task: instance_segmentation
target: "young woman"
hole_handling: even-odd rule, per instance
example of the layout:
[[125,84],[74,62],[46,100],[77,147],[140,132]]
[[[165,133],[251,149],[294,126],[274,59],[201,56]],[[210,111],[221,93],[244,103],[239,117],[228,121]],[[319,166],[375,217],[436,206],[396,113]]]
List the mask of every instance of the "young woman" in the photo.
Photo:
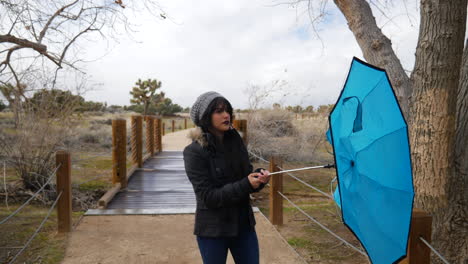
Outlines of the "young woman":
[[185,148],[183,153],[186,173],[193,186],[196,196],[197,204],[194,231],[204,264],[216,264],[225,263],[229,249],[236,263],[247,264],[259,264],[259,249],[257,237],[254,227],[256,223],[250,203],[249,194],[261,190],[269,180],[270,176],[268,170],[258,169],[253,173],[246,148],[239,134],[232,126],[233,110],[229,101],[216,92],[207,92],[198,97],[190,112],[191,118],[197,127],[189,133],[193,142]]

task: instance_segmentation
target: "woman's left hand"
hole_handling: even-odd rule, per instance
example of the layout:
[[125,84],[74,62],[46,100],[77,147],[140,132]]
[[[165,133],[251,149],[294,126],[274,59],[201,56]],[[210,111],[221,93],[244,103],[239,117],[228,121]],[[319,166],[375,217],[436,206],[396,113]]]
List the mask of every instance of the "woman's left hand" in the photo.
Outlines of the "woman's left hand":
[[263,183],[265,184],[269,182],[271,175],[270,177],[270,172],[267,170],[263,170],[263,168],[260,172],[259,180]]

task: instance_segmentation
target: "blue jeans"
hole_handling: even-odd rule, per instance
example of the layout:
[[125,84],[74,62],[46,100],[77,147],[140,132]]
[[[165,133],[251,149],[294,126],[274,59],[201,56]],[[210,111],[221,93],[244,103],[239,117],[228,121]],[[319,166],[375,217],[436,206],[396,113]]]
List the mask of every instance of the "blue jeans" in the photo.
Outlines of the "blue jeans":
[[247,231],[241,231],[237,237],[218,237],[220,238],[203,237],[197,236],[197,240],[199,248],[204,264],[217,264],[226,263],[228,249],[229,249],[236,264],[259,264],[259,248],[257,236],[255,231],[245,230]]

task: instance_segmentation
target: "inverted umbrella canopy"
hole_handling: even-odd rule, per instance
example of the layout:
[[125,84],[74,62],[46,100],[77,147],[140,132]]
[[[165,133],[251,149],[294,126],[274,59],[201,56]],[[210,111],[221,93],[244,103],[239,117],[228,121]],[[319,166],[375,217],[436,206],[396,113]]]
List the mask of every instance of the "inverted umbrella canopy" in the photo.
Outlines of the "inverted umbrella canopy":
[[414,194],[407,125],[385,70],[370,65],[354,57],[343,89],[329,117],[330,128],[327,134],[329,140],[333,146],[338,183],[337,192],[335,198],[340,206],[344,223],[358,238],[368,254],[372,263],[394,263],[406,256]]

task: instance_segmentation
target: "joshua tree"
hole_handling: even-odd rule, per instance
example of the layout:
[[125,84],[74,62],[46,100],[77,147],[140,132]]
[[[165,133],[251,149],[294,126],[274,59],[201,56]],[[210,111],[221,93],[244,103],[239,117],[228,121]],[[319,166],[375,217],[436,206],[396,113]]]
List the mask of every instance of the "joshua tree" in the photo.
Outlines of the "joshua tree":
[[146,115],[150,104],[155,103],[165,96],[163,92],[156,94],[157,89],[161,88],[162,83],[156,79],[149,79],[145,81],[138,79],[138,80],[130,93],[134,98],[129,101],[133,104],[144,105],[144,110],[143,114]]

